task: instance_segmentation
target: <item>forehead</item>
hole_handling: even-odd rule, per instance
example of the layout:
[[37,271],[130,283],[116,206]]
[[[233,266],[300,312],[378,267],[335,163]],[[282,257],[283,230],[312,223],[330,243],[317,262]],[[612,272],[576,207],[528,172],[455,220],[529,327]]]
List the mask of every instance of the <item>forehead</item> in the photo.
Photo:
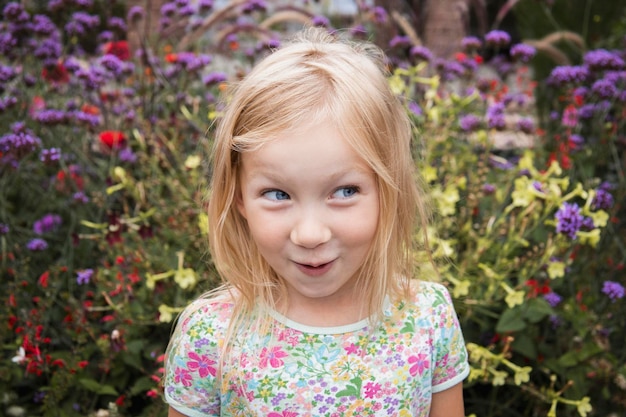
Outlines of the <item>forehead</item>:
[[241,154],[241,160],[243,167],[248,173],[261,170],[265,172],[281,172],[287,175],[307,175],[320,176],[337,175],[341,172],[350,171],[372,172],[371,168],[337,128],[331,124],[321,122],[302,128],[289,130],[281,133],[261,144],[253,150],[246,151]]

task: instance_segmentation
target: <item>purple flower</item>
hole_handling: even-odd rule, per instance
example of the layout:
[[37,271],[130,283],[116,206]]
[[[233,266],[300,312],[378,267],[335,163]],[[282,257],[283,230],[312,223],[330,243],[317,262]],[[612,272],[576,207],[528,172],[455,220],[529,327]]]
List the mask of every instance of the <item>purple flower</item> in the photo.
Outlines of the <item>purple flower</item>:
[[505,108],[503,103],[495,103],[488,107],[486,115],[489,128],[494,128],[499,130],[504,129],[506,125],[504,116],[504,112]]
[[482,191],[483,191],[485,195],[489,195],[493,194],[496,190],[496,188],[493,184],[487,183],[482,186]]
[[482,43],[481,40],[476,37],[472,36],[469,36],[462,39],[461,43],[464,50],[470,52],[474,50],[476,50],[482,47]]
[[94,272],[93,269],[84,269],[86,270],[78,271],[77,274],[77,279],[76,277],[77,284],[82,285],[88,284],[90,281]]
[[582,227],[584,218],[580,212],[579,206],[575,203],[569,203],[565,202],[561,208],[556,212],[555,217],[557,221],[556,231],[567,235],[571,239],[575,239],[577,231]]
[[263,0],[249,0],[244,6],[241,11],[245,13],[250,13],[254,11],[259,11],[264,12],[267,8],[267,3]]
[[109,71],[117,78],[121,77],[126,69],[124,61],[121,60],[116,56],[112,54],[105,54],[100,60],[100,64]]
[[112,29],[116,29],[120,31],[125,33],[127,30],[127,26],[125,20],[119,17],[113,16],[114,17],[110,17],[107,23],[107,26]]
[[77,192],[73,194],[72,199],[76,202],[83,203],[85,204],[89,202],[89,198],[83,193],[85,192]]
[[119,156],[120,161],[126,162],[131,164],[136,162],[137,161],[137,157],[135,153],[134,154],[130,148],[125,148],[120,151],[118,156]]
[[0,98],[0,112],[2,112],[14,106],[18,103],[18,99],[13,96],[10,96],[6,97]]
[[615,300],[623,298],[625,294],[625,290],[624,286],[617,282],[613,281],[606,280],[603,284],[602,292],[608,296],[611,300],[615,301]]
[[58,148],[51,148],[47,149],[42,149],[40,155],[40,161],[44,163],[45,164],[50,165],[54,164],[60,160],[62,155],[60,149]]
[[574,150],[580,150],[584,144],[584,138],[581,136],[577,134],[573,134],[569,136],[568,141],[570,145],[570,147]]
[[517,44],[511,48],[510,53],[511,57],[514,59],[525,63],[530,61],[534,57],[536,53],[536,49],[530,45],[522,44]]
[[180,16],[185,17],[189,17],[194,15],[195,14],[195,10],[193,6],[189,5],[185,5],[187,6],[180,7],[178,10],[179,17]]
[[19,160],[28,154],[34,151],[41,146],[41,141],[38,137],[34,136],[30,130],[26,129],[23,122],[17,122],[12,125],[12,133],[0,137],[0,151],[3,155],[2,160]]
[[33,16],[33,20],[32,29],[36,34],[43,36],[48,36],[56,32],[57,32],[57,28],[50,18],[45,15],[38,15]]
[[616,54],[615,54],[603,49],[600,49],[592,51],[586,53],[583,58],[583,62],[592,70],[613,70],[622,69],[625,65],[624,61]]
[[499,30],[492,30],[485,35],[485,40],[487,44],[496,47],[502,47],[508,45],[511,41],[510,35],[506,32]]
[[324,27],[328,27],[330,26],[330,22],[328,18],[322,15],[316,15],[311,18],[311,23],[313,26]]
[[562,301],[562,297],[556,293],[552,291],[544,295],[544,299],[550,304],[550,306],[554,308],[555,307]]
[[4,7],[3,12],[4,19],[11,22],[18,23],[23,23],[29,20],[30,16],[24,9],[20,3],[16,2],[10,2]]
[[551,72],[547,80],[547,84],[557,87],[561,87],[567,84],[580,84],[585,82],[589,77],[589,71],[587,67],[581,66],[556,66]]
[[600,79],[595,82],[592,86],[592,92],[600,98],[603,99],[610,99],[617,96],[617,90],[613,82],[604,79]]
[[142,6],[134,6],[129,9],[129,10],[127,14],[127,18],[129,22],[134,22],[144,17],[145,12]]
[[91,30],[95,29],[100,23],[100,17],[97,15],[91,15],[85,12],[79,12],[72,13],[71,20],[65,26],[65,31],[70,35],[82,35]]
[[1,223],[0,224],[0,235],[5,235],[9,233],[10,229],[8,225]]
[[30,251],[43,251],[47,249],[48,245],[46,241],[40,238],[35,238],[28,242],[27,247]]
[[98,36],[98,42],[100,43],[104,43],[112,41],[115,37],[114,33],[108,30],[104,30],[106,31],[102,31]]
[[377,6],[372,9],[373,16],[373,20],[377,23],[381,23],[383,24],[387,22],[388,18],[388,14],[386,10],[382,7],[381,6]]
[[69,120],[68,114],[65,111],[53,109],[45,109],[37,112],[32,116],[33,120],[34,120],[42,124],[52,126],[52,125],[67,124]]
[[606,190],[602,188],[598,188],[594,197],[592,201],[592,206],[594,210],[607,210],[612,207],[614,203],[614,199],[611,193]]
[[463,75],[466,71],[464,66],[457,62],[448,60],[438,59],[436,65],[441,74],[442,79],[448,81],[453,80]]
[[518,129],[523,132],[529,134],[533,132],[535,127],[533,119],[528,117],[523,117],[518,120],[517,125]]
[[431,61],[433,58],[432,52],[426,47],[417,45],[418,46],[413,46],[410,50],[410,54],[411,56],[424,61]]
[[177,6],[175,4],[168,2],[167,2],[161,7],[160,12],[162,17],[171,17],[175,16],[177,10]]
[[409,101],[408,106],[407,106],[409,110],[413,115],[418,116],[422,116],[423,114],[423,112],[421,108],[417,103],[413,101]]
[[591,119],[594,115],[596,108],[597,107],[593,104],[585,104],[578,109],[578,116],[580,119],[584,119],[586,120]]
[[198,7],[200,12],[206,12],[212,9],[214,5],[214,0],[200,0],[198,3]]
[[389,41],[389,45],[391,48],[398,47],[406,47],[411,45],[410,37],[406,36],[402,36],[396,35]]
[[55,214],[47,214],[40,219],[34,222],[33,229],[34,232],[39,235],[56,230],[62,223],[62,220],[60,216]]
[[476,131],[480,127],[481,123],[481,119],[475,115],[471,114],[467,114],[469,115],[464,115],[459,119],[459,123],[460,127],[463,131],[470,132]]
[[73,116],[77,121],[85,123],[93,127],[96,127],[100,125],[102,121],[102,119],[100,115],[96,115],[89,113],[88,113],[81,111],[75,111],[77,112],[73,112]]
[[15,78],[17,76],[17,72],[13,67],[9,66],[5,66],[0,64],[0,83],[6,83],[11,80]]

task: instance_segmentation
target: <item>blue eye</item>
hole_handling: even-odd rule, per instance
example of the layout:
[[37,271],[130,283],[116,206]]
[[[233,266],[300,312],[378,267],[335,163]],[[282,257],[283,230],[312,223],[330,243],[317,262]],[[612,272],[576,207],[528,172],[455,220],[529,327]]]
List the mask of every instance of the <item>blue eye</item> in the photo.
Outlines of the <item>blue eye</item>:
[[271,200],[281,201],[290,199],[289,195],[283,191],[279,190],[270,190],[263,192],[263,196],[268,199]]
[[333,194],[334,197],[341,198],[349,198],[353,196],[359,192],[359,188],[356,186],[348,186],[346,187],[342,187],[336,190]]

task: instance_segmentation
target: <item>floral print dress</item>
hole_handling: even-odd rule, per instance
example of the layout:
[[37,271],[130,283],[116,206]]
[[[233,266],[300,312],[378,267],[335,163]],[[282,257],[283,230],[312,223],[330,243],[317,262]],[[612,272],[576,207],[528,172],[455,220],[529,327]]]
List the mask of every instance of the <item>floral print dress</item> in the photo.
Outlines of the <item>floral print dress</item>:
[[167,360],[164,387],[165,399],[172,408],[189,417],[212,416],[257,416],[280,417],[323,416],[428,416],[432,393],[447,389],[462,381],[469,373],[465,344],[449,294],[441,284],[421,282],[412,302],[387,303],[383,319],[375,329],[369,328],[369,321],[365,320],[346,326],[317,328],[296,323],[274,312],[270,313],[272,321],[266,332],[251,331],[238,343],[218,374],[219,354],[228,326],[233,304],[214,300],[199,300],[175,331]]

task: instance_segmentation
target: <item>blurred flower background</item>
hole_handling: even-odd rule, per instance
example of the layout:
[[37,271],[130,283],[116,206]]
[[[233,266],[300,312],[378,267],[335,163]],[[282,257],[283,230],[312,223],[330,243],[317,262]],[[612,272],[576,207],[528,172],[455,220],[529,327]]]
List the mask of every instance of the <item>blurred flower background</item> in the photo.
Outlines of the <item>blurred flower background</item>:
[[415,126],[415,162],[430,188],[437,215],[428,233],[441,274],[437,279],[424,255],[416,251],[420,277],[441,280],[451,290],[466,338],[472,369],[464,388],[468,416],[617,416],[626,413],[625,292],[626,230],[624,225],[626,116],[626,5],[589,1],[538,0],[468,2],[461,0],[332,2],[241,0],[152,1],[36,0],[1,2],[0,41],[0,307],[2,355],[0,367],[0,414],[12,416],[165,416],[159,385],[165,349],[174,318],[188,302],[219,283],[207,251],[205,197],[211,170],[206,161],[226,85],[241,78],[255,63],[302,25],[318,25],[348,38],[372,40],[388,52],[391,88],[401,97]]

